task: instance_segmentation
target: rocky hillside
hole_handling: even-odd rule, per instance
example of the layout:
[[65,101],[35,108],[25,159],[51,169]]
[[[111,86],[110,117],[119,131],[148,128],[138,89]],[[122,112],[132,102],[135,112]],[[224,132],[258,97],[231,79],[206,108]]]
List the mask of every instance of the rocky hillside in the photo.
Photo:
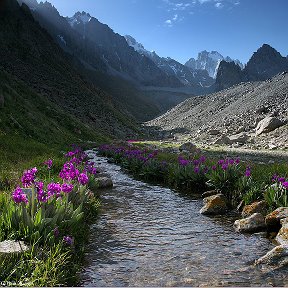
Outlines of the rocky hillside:
[[158,135],[162,137],[169,137],[174,136],[189,139],[209,145],[214,143],[232,146],[238,146],[242,145],[253,148],[288,149],[288,127],[287,123],[288,115],[288,73],[283,72],[271,79],[260,82],[252,82],[242,83],[225,90],[210,95],[194,97],[185,101],[161,116],[147,123],[148,126],[153,127],[158,131]]
[[[21,8],[16,0],[6,0],[5,5],[1,10],[0,21],[1,32],[0,35],[0,62],[1,70],[14,77],[22,82],[37,95],[45,98],[67,114],[69,114],[91,130],[95,130],[104,135],[112,135],[123,137],[135,132],[136,126],[131,119],[119,111],[109,95],[101,90],[88,83],[73,67],[72,61],[54,41],[48,33],[34,19],[30,12],[30,10],[24,3]],[[23,106],[26,106],[25,102],[20,96],[17,101],[21,101]],[[13,95],[21,95],[20,87]],[[76,129],[78,134],[81,136],[82,131]],[[42,107],[44,112],[46,107]]]

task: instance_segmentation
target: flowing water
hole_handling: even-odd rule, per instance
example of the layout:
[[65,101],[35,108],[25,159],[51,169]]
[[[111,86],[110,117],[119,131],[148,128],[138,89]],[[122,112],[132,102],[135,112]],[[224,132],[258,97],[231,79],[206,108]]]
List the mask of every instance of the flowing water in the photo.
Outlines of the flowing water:
[[288,286],[287,270],[269,272],[254,266],[253,262],[273,248],[273,244],[261,234],[247,235],[236,233],[233,228],[235,218],[226,216],[209,218],[198,213],[203,204],[201,199],[186,197],[172,190],[158,186],[151,185],[135,180],[121,171],[119,167],[113,164],[109,164],[106,159],[95,156],[94,160],[100,168],[113,178],[114,188],[101,191],[102,210],[98,222],[92,227],[90,243],[87,253],[87,263],[82,275],[82,286],[89,286],[209,286]]

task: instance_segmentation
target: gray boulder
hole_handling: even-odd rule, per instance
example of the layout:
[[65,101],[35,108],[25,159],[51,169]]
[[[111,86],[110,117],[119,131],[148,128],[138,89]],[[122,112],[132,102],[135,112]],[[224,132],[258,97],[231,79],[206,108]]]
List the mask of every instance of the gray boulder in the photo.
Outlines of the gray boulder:
[[281,226],[280,221],[282,220],[280,219],[288,218],[288,207],[280,207],[278,208],[269,214],[265,217],[265,222],[269,230],[276,231],[278,231]]
[[111,178],[107,177],[100,177],[95,179],[97,183],[99,189],[101,189],[113,187],[113,183]]
[[236,134],[229,137],[230,142],[231,144],[235,143],[239,143],[244,144],[249,140],[249,136],[246,133],[242,132],[243,133]]
[[275,117],[266,117],[258,123],[256,129],[256,136],[257,136],[263,133],[268,133],[283,125],[284,123],[279,119]]
[[2,242],[0,242],[0,258],[20,254],[28,251],[31,249],[22,241],[6,240]]
[[277,269],[288,265],[288,245],[279,245],[274,248],[262,257],[255,261],[255,264],[258,265],[267,265],[272,266]]
[[204,198],[203,200],[204,206],[201,208],[200,213],[204,215],[216,215],[223,214],[227,212],[227,208],[226,199],[224,195],[222,194],[217,194]]
[[179,151],[182,152],[190,152],[192,153],[196,151],[197,149],[196,145],[190,142],[187,142],[183,144],[179,147]]
[[253,202],[252,204],[244,206],[243,210],[242,211],[242,217],[245,218],[250,216],[255,213],[260,213],[264,216],[265,216],[267,212],[268,206],[266,202],[267,201],[256,201],[258,202]]
[[202,198],[206,198],[210,196],[212,196],[220,193],[219,192],[218,190],[210,190],[208,191],[207,191],[203,193],[202,192],[202,196],[201,194]]
[[284,218],[286,219],[282,219],[280,222],[282,226],[277,235],[276,238],[275,238],[278,243],[282,245],[287,245],[288,247],[288,218]]
[[262,214],[258,213],[255,213],[250,216],[246,218],[237,220],[234,223],[234,227],[237,232],[244,233],[250,233],[264,231],[266,230],[266,227],[265,220]]
[[228,136],[224,135],[222,136],[221,136],[213,143],[215,144],[219,144],[219,145],[223,144],[228,145],[232,144],[230,138]]

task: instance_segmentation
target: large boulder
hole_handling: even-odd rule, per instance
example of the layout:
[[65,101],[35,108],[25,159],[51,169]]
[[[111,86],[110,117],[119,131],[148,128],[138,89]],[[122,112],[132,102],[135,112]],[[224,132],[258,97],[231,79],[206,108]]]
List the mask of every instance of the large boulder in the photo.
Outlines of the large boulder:
[[249,136],[246,133],[242,132],[243,133],[236,134],[229,137],[230,143],[239,143],[244,144],[249,140]]
[[280,207],[278,208],[266,216],[265,220],[268,230],[273,231],[278,231],[281,227],[280,220],[286,218],[288,218],[288,207]]
[[113,183],[111,178],[107,177],[100,177],[95,179],[97,183],[99,189],[109,188],[113,187]]
[[262,257],[254,262],[257,265],[267,265],[272,266],[277,269],[288,265],[288,245],[279,245],[281,246],[277,246],[270,251]]
[[227,212],[227,205],[225,196],[222,194],[217,194],[204,198],[203,200],[204,206],[201,208],[200,213],[204,215],[216,215],[223,214]]
[[206,198],[217,194],[221,194],[219,192],[219,190],[208,190],[210,191],[205,191],[204,194],[203,192],[201,196],[203,197],[201,198]]
[[223,145],[222,144],[228,145],[232,144],[230,138],[228,136],[224,135],[220,136],[214,143],[215,144]]
[[268,206],[266,202],[267,201],[256,201],[258,202],[253,202],[252,204],[244,206],[243,210],[242,211],[242,217],[245,218],[250,216],[255,213],[261,213],[264,217],[267,213]]
[[234,223],[234,227],[237,232],[244,233],[250,233],[264,231],[266,230],[266,226],[264,217],[262,214],[258,213],[255,213],[250,216],[246,218],[237,220]]
[[18,255],[25,252],[29,251],[30,249],[23,241],[5,240],[7,241],[0,242],[0,258],[14,256],[14,255]]
[[282,226],[277,235],[275,239],[276,239],[276,241],[282,245],[287,245],[288,247],[288,218],[285,218],[280,221],[280,222]]
[[270,132],[283,125],[284,123],[279,119],[275,117],[266,117],[258,123],[256,129],[256,136],[262,134],[262,133],[266,133]]
[[188,152],[192,153],[196,151],[197,149],[196,145],[190,142],[187,142],[183,144],[179,147],[179,151],[184,152]]

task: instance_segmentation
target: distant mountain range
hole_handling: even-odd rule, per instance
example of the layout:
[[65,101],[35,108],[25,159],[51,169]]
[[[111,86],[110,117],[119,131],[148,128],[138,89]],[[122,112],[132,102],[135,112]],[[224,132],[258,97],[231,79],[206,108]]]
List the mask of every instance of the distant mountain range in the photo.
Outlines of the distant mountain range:
[[191,68],[186,65],[186,66],[169,57],[166,58],[158,56],[155,51],[151,52],[145,49],[143,45],[135,40],[132,36],[126,35],[125,37],[128,44],[130,46],[141,55],[145,56],[153,61],[159,69],[160,69],[168,75],[176,77],[183,85],[193,87],[201,91],[202,88],[211,86],[215,81],[210,77],[205,69],[201,69]]
[[196,59],[192,58],[188,60],[185,64],[186,66],[191,68],[194,69],[199,69],[206,70],[211,78],[216,78],[218,68],[221,61],[232,62],[236,63],[243,70],[244,66],[238,59],[234,60],[229,57],[229,56],[225,57],[220,54],[219,52],[215,51],[207,52],[209,51],[204,50],[198,54],[198,58]]
[[[107,25],[103,24],[86,12],[78,12],[72,17],[62,17],[54,6],[47,2],[38,2],[34,0],[18,0],[19,4],[26,3],[20,8],[16,0],[5,0],[12,7],[18,11],[16,19],[7,20],[1,25],[0,64],[5,70],[23,81],[37,92],[46,96],[66,110],[93,126],[97,122],[105,131],[124,130],[125,123],[133,123],[146,121],[166,111],[186,99],[196,95],[205,94],[227,88],[239,82],[261,80],[269,78],[282,71],[287,70],[287,58],[282,56],[270,46],[255,53],[245,67],[237,60],[226,57],[215,51],[210,52],[204,51],[200,52],[196,60],[192,58],[184,65],[169,57],[165,58],[147,50],[131,36],[122,36],[116,33]],[[112,124],[114,120],[120,125],[117,129]],[[109,121],[105,118],[104,114],[110,117]],[[17,26],[15,20],[22,24]],[[10,52],[9,47],[14,47]]]
[[107,25],[103,24],[88,13],[84,12],[78,12],[72,17],[68,18],[61,17],[56,8],[47,2],[38,4],[36,0],[17,0],[20,2],[24,2],[30,6],[33,15],[45,29],[47,29],[54,39],[61,47],[65,51],[81,62],[85,67],[103,74],[122,79],[137,87],[149,86],[158,89],[157,87],[169,87],[174,89],[174,91],[186,91],[189,95],[205,94],[225,88],[242,81],[261,80],[266,77],[271,77],[286,68],[279,61],[273,64],[273,69],[267,69],[271,72],[261,72],[266,66],[270,66],[268,57],[262,59],[266,64],[258,65],[258,72],[253,76],[253,56],[245,67],[238,59],[231,59],[231,57],[222,55],[216,51],[209,52],[205,50],[199,53],[197,59],[190,58],[184,65],[169,57],[165,58],[158,55],[155,51],[151,52],[145,49],[143,45],[129,35],[123,36],[116,33]]

